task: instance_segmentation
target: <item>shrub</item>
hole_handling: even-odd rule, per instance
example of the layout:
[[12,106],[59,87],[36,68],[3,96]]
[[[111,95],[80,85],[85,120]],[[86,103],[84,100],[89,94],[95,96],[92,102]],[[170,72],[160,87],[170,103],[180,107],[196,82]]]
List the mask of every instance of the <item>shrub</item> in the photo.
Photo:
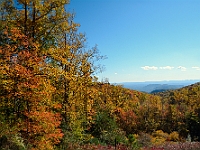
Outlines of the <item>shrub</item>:
[[153,138],[152,139],[152,144],[156,145],[160,145],[164,143],[162,142],[164,142],[169,138],[169,134],[162,131],[162,130],[158,130],[152,133]]
[[139,149],[139,145],[135,135],[131,134],[129,134],[128,137],[129,147],[132,149]]
[[20,134],[14,134],[12,135],[2,136],[0,139],[0,149],[5,150],[3,149],[16,150],[26,150],[27,148],[25,145],[24,141],[21,137]]
[[91,139],[91,142],[97,144],[98,143],[109,145],[114,145],[122,143],[123,144],[127,144],[128,141],[125,135],[125,132],[123,131],[119,128],[118,127],[114,118],[112,117],[105,111],[106,112],[98,112],[95,117],[94,122],[94,123],[91,128],[89,132],[91,133],[94,138],[95,139]]
[[172,131],[174,132],[170,133],[169,137],[169,141],[173,141],[176,142],[180,140],[179,137],[179,135],[177,131]]

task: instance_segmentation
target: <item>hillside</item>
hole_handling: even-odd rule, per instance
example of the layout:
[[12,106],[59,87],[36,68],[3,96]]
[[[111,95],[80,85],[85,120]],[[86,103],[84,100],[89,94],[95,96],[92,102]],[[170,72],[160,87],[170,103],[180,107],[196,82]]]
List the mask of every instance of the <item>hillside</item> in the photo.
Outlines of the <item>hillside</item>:
[[[158,134],[172,134],[171,136],[176,136],[177,139],[170,139],[177,141],[185,140],[190,134],[192,141],[200,141],[200,134],[196,131],[200,131],[200,124],[199,126],[200,118],[200,83],[196,83],[176,90],[171,90],[154,94],[151,94],[134,90],[124,88],[118,85],[103,84],[99,84],[97,88],[100,93],[101,98],[98,105],[101,107],[100,113],[104,113],[109,114],[116,119],[117,126],[128,135],[133,133],[138,134],[145,133],[154,136]],[[105,120],[101,120],[101,121],[97,123],[103,125]],[[170,140],[169,136],[166,140]]]
[[[155,94],[153,94],[161,97],[161,100],[164,107],[168,106],[169,110],[172,114],[173,115],[169,117],[172,121],[174,116],[179,117],[174,120],[175,121],[180,125],[185,128],[182,132],[184,133],[184,132],[189,134],[192,135],[192,139],[200,140],[200,123],[199,125],[200,119],[200,82],[198,82],[196,83],[191,85],[175,90],[166,91],[164,92],[160,92]],[[175,115],[177,114],[178,116]]]
[[186,86],[182,87],[182,88],[171,90],[159,92],[158,92],[154,95],[158,95],[162,97],[163,98],[171,98],[171,96],[175,94],[175,96],[177,92],[178,93],[185,96],[189,97],[200,94],[200,82],[199,82]]

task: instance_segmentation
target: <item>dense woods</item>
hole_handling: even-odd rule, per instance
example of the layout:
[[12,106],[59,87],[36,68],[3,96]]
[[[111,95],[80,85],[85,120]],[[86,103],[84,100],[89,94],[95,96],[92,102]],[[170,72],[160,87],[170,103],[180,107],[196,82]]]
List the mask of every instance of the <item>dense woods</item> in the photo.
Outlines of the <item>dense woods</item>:
[[48,150],[55,149],[61,150],[68,149],[135,149],[143,147],[158,145],[168,142],[172,142],[199,141],[200,139],[200,100],[200,83],[177,90],[164,92],[152,95],[124,88],[119,85],[112,85],[108,82],[98,82],[95,73],[101,71],[101,66],[98,65],[98,61],[104,58],[98,51],[96,46],[91,48],[86,46],[86,38],[84,34],[78,32],[79,24],[74,22],[74,15],[66,10],[67,0],[19,0],[15,1],[9,0],[1,0],[0,7],[0,98],[0,149],[11,149],[15,150],[30,149]]

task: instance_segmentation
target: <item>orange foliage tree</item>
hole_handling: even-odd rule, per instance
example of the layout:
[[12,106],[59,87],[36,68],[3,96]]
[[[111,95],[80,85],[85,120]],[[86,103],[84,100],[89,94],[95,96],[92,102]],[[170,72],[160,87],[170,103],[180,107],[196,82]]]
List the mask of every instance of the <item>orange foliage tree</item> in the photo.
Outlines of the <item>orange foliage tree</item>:
[[52,93],[54,92],[55,88],[51,86],[50,81],[45,70],[46,64],[44,57],[39,55],[39,45],[33,41],[25,35],[19,30],[15,28],[9,28],[3,32],[7,42],[0,46],[0,64],[1,62],[0,71],[0,88],[1,106],[0,104],[1,115],[4,116],[4,122],[7,126],[7,134],[15,134],[20,133],[25,143],[29,146],[33,148],[40,149],[53,149],[53,145],[59,143],[59,139],[63,136],[59,127],[61,121],[60,114],[56,113],[56,109],[60,105],[57,103],[52,101]]

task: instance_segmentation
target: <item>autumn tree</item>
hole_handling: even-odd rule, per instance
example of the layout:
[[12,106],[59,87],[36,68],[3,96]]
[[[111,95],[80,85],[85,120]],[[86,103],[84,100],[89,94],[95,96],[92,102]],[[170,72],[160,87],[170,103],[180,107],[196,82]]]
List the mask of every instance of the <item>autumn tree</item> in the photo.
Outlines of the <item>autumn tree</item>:
[[1,24],[2,24],[0,33],[1,43],[0,42],[1,50],[1,101],[2,99],[1,108],[2,123],[9,129],[5,131],[5,135],[14,134],[12,133],[19,134],[19,132],[28,146],[29,144],[38,149],[53,149],[53,145],[59,143],[59,140],[62,136],[61,130],[58,129],[61,120],[60,115],[55,110],[61,106],[55,101],[53,101],[52,94],[56,89],[52,85],[50,78],[49,73],[53,73],[53,69],[49,67],[48,61],[50,58],[47,53],[50,47],[56,47],[60,37],[59,35],[61,27],[67,23],[65,21],[68,15],[64,10],[64,6],[68,1],[41,1],[37,0],[33,1],[15,1],[15,6],[13,1],[3,1],[1,3]]
[[91,119],[93,102],[94,100],[94,84],[93,80],[94,76],[94,72],[100,69],[99,67],[95,65],[94,61],[97,61],[103,57],[100,56],[96,47],[89,49],[88,50],[85,44],[86,38],[84,34],[78,32],[79,25],[73,22],[73,14],[67,21],[70,26],[67,30],[63,30],[63,40],[59,44],[59,48],[54,48],[50,49],[49,53],[50,59],[51,57],[51,62],[55,67],[56,76],[53,76],[53,83],[56,87],[55,100],[59,101],[62,105],[61,113],[63,118],[62,124],[66,134],[66,139],[72,139],[70,134],[73,134],[76,140],[84,141],[84,131],[88,124]]
[[[5,120],[13,117],[13,112],[19,111],[12,122],[15,124],[20,120],[21,121],[19,130],[26,142],[35,145],[42,146],[42,144],[38,144],[36,138],[44,142],[44,137],[46,137],[45,141],[49,141],[49,146],[56,144],[62,136],[61,132],[57,129],[61,120],[64,133],[76,134],[78,139],[82,139],[82,134],[91,118],[94,98],[93,94],[94,90],[93,85],[94,72],[100,68],[93,63],[103,57],[99,55],[96,47],[92,48],[88,50],[85,44],[86,40],[85,35],[78,32],[79,24],[74,23],[74,15],[66,11],[67,0],[35,0],[31,1],[27,0],[21,0],[13,1],[2,0],[0,5],[1,13],[1,17],[0,21],[2,25],[0,32],[1,59],[2,65],[1,73],[2,105],[2,117],[8,115]],[[55,132],[47,137],[46,135],[39,132],[50,133]],[[47,119],[51,120],[51,124],[47,124]],[[52,128],[47,127],[52,126]]]
[[59,114],[55,112],[53,108],[59,107],[58,103],[53,102],[52,95],[55,89],[55,88],[51,86],[50,82],[43,69],[45,68],[45,62],[43,57],[39,56],[38,49],[38,44],[34,42],[25,35],[19,30],[15,28],[4,30],[4,36],[6,36],[10,43],[8,44],[6,43],[0,47],[1,62],[1,66],[0,70],[1,78],[0,77],[1,82],[0,86],[1,92],[0,94],[1,98],[1,116],[3,117],[2,122],[7,127],[6,133],[7,135],[14,134],[21,134],[21,136],[28,147],[30,146],[37,149],[53,149],[53,144],[59,143],[59,139],[63,137],[60,129],[58,128],[60,124],[61,119]]

